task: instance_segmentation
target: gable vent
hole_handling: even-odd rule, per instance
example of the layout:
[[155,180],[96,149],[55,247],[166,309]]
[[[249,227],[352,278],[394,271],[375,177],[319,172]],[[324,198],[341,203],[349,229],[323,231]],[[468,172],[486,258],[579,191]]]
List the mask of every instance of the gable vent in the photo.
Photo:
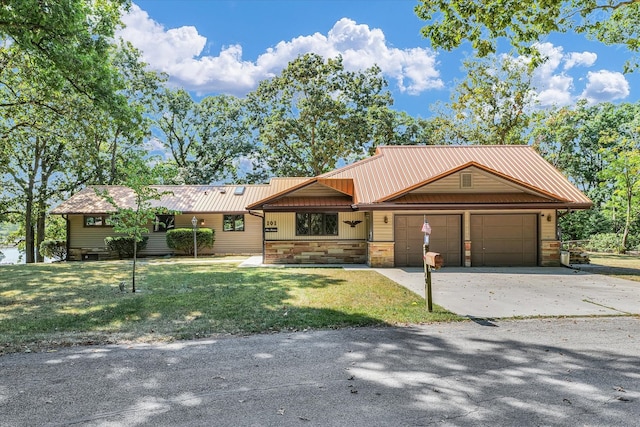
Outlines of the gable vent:
[[463,188],[472,188],[472,174],[470,173],[461,173],[460,178],[460,187]]

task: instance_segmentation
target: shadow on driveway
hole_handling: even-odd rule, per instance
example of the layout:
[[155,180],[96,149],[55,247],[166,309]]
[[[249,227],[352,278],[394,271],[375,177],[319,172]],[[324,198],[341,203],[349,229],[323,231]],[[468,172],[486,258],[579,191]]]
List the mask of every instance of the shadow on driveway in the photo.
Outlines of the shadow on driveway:
[[[538,316],[589,316],[636,315],[640,314],[640,283],[561,267],[475,268],[449,267],[433,272],[432,277],[433,302],[459,315],[480,319]],[[378,272],[424,297],[424,274],[421,268],[409,268],[374,269]]]

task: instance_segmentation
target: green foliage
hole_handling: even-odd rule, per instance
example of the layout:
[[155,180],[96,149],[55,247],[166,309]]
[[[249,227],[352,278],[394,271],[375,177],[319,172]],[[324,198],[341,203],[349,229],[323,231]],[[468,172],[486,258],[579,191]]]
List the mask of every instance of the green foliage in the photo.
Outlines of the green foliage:
[[165,147],[171,154],[169,165],[164,167],[167,172],[173,168],[173,176],[169,179],[176,183],[193,184],[206,184],[234,179],[237,175],[239,159],[250,154],[254,147],[245,114],[243,101],[232,96],[222,95],[207,97],[196,103],[184,89],[166,89],[156,97],[156,122],[161,133],[159,137]]
[[[176,229],[168,230],[166,233],[166,242],[168,247],[174,250],[180,251],[187,255],[194,255],[194,236],[193,229],[185,228],[178,228]],[[196,238],[198,251],[206,247],[212,247],[214,243],[215,231],[212,229],[200,228],[196,230]]]
[[261,82],[258,88],[248,96],[248,107],[262,146],[261,155],[272,174],[283,176],[316,176],[335,168],[337,162],[364,155],[367,145],[382,140],[384,135],[388,135],[391,116],[386,110],[393,103],[386,88],[387,84],[377,66],[358,72],[345,71],[341,57],[325,60],[321,56],[309,53],[296,58],[276,77]]
[[585,248],[589,251],[596,252],[619,253],[623,253],[624,249],[622,246],[622,238],[619,234],[613,233],[601,233],[590,236],[589,241]]
[[536,102],[533,94],[530,71],[526,65],[509,57],[492,55],[483,59],[468,59],[463,62],[467,77],[458,83],[453,93],[449,104],[436,104],[435,109],[438,115],[433,127],[434,137],[442,141],[439,143],[461,144],[510,145],[527,143],[527,133],[532,110]]
[[[134,238],[127,236],[109,236],[105,238],[105,244],[110,251],[117,253],[119,259],[129,258],[133,258],[134,254]],[[140,252],[146,248],[149,238],[148,236],[142,236],[140,240],[137,242],[136,253]]]
[[67,242],[63,240],[44,240],[40,245],[39,251],[43,256],[59,261],[66,260],[67,256]]
[[[457,48],[465,41],[469,41],[479,56],[485,56],[496,51],[499,38],[507,38],[520,53],[531,54],[533,50],[532,45],[550,33],[574,31],[609,45],[621,44],[631,51],[636,53],[640,48],[640,36],[637,30],[640,25],[640,1],[615,0],[599,2],[592,0],[561,1],[557,0],[486,0],[482,1],[456,0],[420,0],[414,10],[417,16],[428,23],[422,30],[423,36],[431,41],[432,47],[450,50]],[[627,72],[637,67],[637,55],[626,64]],[[540,64],[543,58],[538,58],[533,64]]]
[[570,214],[562,216],[559,221],[559,225],[561,232],[561,238],[563,241],[570,240],[581,240],[588,239],[594,234],[601,233],[612,229],[610,221],[605,217],[600,209],[594,208],[593,209],[576,211]]
[[121,8],[130,6],[130,0],[103,0],[99,1],[73,0],[43,2],[39,0],[8,0],[3,2],[0,11],[0,39],[9,39],[23,52],[31,57],[34,65],[44,71],[37,76],[39,80],[48,84],[56,82],[61,78],[67,81],[74,91],[103,106],[121,104],[124,99],[118,98],[119,80],[113,69],[110,57],[111,42],[120,23]]

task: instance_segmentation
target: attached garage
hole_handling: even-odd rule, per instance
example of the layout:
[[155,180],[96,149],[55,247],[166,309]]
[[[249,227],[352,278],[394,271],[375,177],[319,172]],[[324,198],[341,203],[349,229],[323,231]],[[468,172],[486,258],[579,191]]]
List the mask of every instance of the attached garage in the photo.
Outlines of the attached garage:
[[484,266],[538,266],[538,222],[536,214],[472,214],[470,227],[471,235],[471,265],[475,267]]
[[[423,235],[421,231],[424,219],[424,215],[395,215],[394,220],[395,250],[395,267],[423,266]],[[444,259],[445,266],[462,266],[462,224],[461,215],[427,215],[427,219],[432,229],[429,250],[441,253]]]

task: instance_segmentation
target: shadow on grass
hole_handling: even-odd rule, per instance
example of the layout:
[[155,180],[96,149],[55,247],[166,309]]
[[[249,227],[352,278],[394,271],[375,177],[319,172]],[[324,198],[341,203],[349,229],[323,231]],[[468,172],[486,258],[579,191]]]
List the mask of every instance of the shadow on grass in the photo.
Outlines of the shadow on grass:
[[[370,313],[357,304],[372,299],[374,295],[357,295],[353,283],[354,273],[341,270],[310,270],[238,269],[234,264],[173,264],[140,266],[137,280],[139,293],[120,293],[117,284],[122,280],[129,281],[130,267],[126,262],[104,262],[100,263],[71,263],[19,266],[3,268],[0,282],[0,353],[20,350],[21,346],[29,345],[33,349],[57,343],[67,344],[112,342],[120,339],[148,341],[195,338],[220,334],[234,334],[333,328],[387,324],[384,316]],[[412,302],[402,298],[399,303],[409,307]]]

